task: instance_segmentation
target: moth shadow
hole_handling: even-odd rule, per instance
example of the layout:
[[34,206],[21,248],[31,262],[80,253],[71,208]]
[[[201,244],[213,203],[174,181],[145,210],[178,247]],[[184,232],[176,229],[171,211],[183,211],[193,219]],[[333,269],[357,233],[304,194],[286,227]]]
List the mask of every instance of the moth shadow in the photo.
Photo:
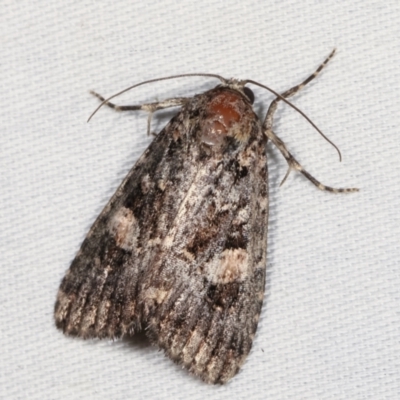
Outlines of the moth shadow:
[[180,110],[181,106],[177,106],[170,109],[163,110],[159,110],[154,113],[151,120],[151,133],[156,135],[163,130],[168,123],[168,122],[172,120],[172,118],[176,116]]
[[125,347],[134,348],[138,348],[143,350],[147,350],[150,348],[155,348],[157,347],[153,346],[150,340],[146,335],[144,331],[141,331],[136,333],[132,335],[128,335],[124,336],[121,340],[122,345]]
[[157,368],[164,364],[168,369],[175,368],[175,374],[180,375],[186,379],[191,379],[194,384],[201,384],[201,381],[192,374],[188,374],[177,361],[171,360],[163,355],[163,350],[158,347],[157,345],[153,344],[144,331],[142,331],[131,335],[127,335],[120,339],[121,346],[124,350],[128,350],[137,353],[142,353],[143,356],[148,358]]

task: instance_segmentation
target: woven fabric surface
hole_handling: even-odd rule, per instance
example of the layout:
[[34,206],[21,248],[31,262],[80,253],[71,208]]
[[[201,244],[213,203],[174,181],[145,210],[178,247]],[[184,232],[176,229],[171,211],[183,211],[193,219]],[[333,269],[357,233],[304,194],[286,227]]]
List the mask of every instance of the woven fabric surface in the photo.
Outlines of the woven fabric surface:
[[[1,14],[0,113],[0,242],[1,264],[0,295],[0,399],[9,399],[335,399],[394,399],[400,397],[400,230],[399,113],[400,57],[400,4],[397,0],[379,1],[226,1],[180,2],[170,1],[123,2],[4,0]],[[266,294],[264,306],[253,348],[240,373],[226,386],[210,386],[187,374],[141,337],[114,341],[90,341],[68,338],[55,329],[52,313],[58,286],[87,231],[129,170],[152,139],[146,135],[146,113],[116,113],[104,107],[88,125],[85,121],[99,103],[89,93],[90,88],[107,96],[145,79],[183,73],[203,72],[259,81],[281,92],[291,87],[311,74],[335,46],[339,51],[321,75],[293,99],[293,103],[305,112],[341,150],[344,159],[340,164],[335,150],[297,113],[287,105],[280,105],[274,129],[304,167],[324,183],[336,187],[360,187],[359,193],[334,195],[317,189],[297,173],[292,173],[283,186],[278,187],[288,167],[277,150],[268,144],[271,196]],[[117,99],[118,104],[131,104],[199,93],[216,85],[215,79],[189,78],[143,86]],[[255,87],[257,113],[264,115],[273,95]],[[166,111],[155,115],[151,128],[158,132],[175,111]]]

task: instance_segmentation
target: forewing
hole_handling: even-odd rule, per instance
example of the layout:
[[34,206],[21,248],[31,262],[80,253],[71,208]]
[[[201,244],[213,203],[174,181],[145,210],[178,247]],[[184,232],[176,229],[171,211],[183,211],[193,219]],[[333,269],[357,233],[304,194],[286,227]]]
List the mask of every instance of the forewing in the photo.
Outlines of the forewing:
[[249,352],[257,326],[263,298],[265,278],[268,205],[267,172],[264,142],[260,139],[249,144],[246,149],[218,163],[210,161],[201,165],[193,182],[164,241],[164,246],[145,275],[140,296],[145,308],[143,315],[148,325],[147,331],[153,341],[163,348],[168,356],[208,382],[213,383],[224,383],[235,374]]
[[138,293],[143,275],[149,264],[159,250],[162,241],[173,221],[179,205],[189,188],[192,179],[191,174],[195,174],[191,158],[186,153],[188,149],[180,132],[182,128],[182,113],[179,113],[154,140],[130,172],[115,194],[94,223],[65,276],[60,286],[55,307],[56,326],[68,334],[86,337],[118,337],[125,333],[140,329],[142,321],[140,308],[138,304]]

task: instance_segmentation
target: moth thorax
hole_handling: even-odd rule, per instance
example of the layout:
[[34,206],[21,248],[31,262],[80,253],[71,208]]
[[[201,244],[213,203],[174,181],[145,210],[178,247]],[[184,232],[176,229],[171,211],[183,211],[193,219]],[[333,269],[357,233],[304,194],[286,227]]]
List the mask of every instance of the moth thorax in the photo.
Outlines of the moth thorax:
[[201,141],[210,146],[224,145],[226,137],[233,137],[240,141],[246,141],[250,135],[251,127],[249,115],[253,116],[252,109],[250,105],[246,102],[241,94],[230,89],[224,89],[212,97],[206,106],[206,113],[201,132]]

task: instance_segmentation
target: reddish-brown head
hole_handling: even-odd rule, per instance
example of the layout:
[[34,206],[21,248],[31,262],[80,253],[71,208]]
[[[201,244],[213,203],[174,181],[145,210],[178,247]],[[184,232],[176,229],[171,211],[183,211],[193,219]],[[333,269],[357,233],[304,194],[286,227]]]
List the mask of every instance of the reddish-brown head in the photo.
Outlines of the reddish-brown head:
[[201,134],[201,141],[210,146],[217,146],[224,143],[226,137],[232,137],[242,142],[247,141],[250,135],[252,127],[251,121],[254,121],[254,113],[249,100],[240,92],[230,88],[224,87],[218,89],[211,98],[206,107],[206,114]]

